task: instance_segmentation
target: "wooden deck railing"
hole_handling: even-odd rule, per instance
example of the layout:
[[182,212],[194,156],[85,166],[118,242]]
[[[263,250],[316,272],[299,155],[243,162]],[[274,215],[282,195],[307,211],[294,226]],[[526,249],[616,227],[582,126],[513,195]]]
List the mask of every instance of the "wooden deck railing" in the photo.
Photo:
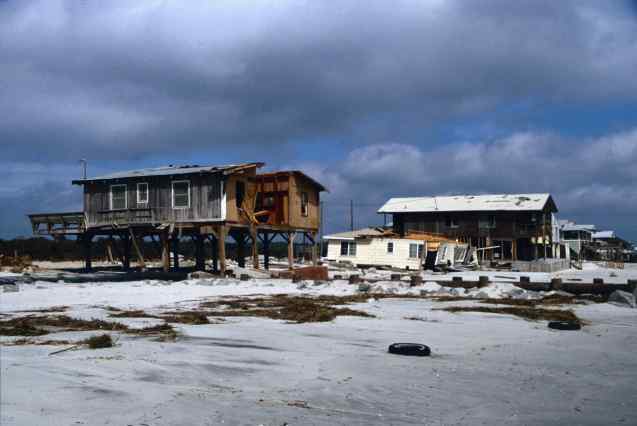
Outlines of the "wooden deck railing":
[[101,225],[122,224],[151,223],[155,222],[153,212],[153,210],[149,208],[132,208],[130,209],[108,210],[100,211],[94,216],[90,218],[90,225]]

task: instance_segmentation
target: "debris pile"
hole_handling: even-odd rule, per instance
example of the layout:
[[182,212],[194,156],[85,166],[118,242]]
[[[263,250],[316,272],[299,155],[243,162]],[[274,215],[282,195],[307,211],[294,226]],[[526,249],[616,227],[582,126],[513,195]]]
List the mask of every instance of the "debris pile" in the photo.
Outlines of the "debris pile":
[[7,269],[13,273],[32,272],[35,268],[32,264],[32,260],[30,256],[8,256],[0,254],[0,269]]

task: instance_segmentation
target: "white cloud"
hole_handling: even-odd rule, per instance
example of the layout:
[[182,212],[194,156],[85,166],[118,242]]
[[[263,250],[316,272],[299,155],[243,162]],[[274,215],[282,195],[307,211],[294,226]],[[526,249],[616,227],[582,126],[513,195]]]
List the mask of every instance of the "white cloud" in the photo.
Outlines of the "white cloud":
[[[553,194],[563,217],[584,218],[596,218],[600,225],[618,227],[637,237],[634,214],[637,210],[637,185],[635,171],[637,164],[637,129],[582,142],[578,142],[547,133],[517,133],[494,141],[456,144],[427,150],[417,146],[392,143],[371,145],[355,149],[345,160],[330,167],[323,167],[319,174],[339,183],[327,197],[327,204],[333,203],[342,210],[350,199],[365,205],[376,203],[377,208],[390,196],[425,196],[450,194],[540,192],[549,192]],[[378,222],[374,207],[368,207],[360,222]]]

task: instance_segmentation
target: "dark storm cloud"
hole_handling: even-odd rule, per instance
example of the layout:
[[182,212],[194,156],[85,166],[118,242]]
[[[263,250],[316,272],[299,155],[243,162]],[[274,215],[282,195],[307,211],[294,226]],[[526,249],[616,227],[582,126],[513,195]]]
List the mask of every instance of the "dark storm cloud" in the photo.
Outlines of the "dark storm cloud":
[[525,98],[538,102],[550,99],[584,100],[611,97],[635,97],[637,83],[633,76],[637,65],[637,25],[630,15],[628,3],[549,1],[450,1],[370,2],[126,2],[68,1],[46,0],[2,3],[0,10],[0,65],[3,74],[0,102],[0,139],[16,147],[5,158],[37,160],[34,148],[45,151],[48,158],[76,158],[87,153],[112,158],[236,143],[260,144],[339,135],[366,137],[365,129],[390,134],[398,127],[417,132],[436,120],[459,114],[471,114]]
[[[611,200],[616,206],[634,206],[634,194],[626,182],[635,175],[625,163],[596,168],[583,153],[598,145],[594,158],[606,159],[611,139],[568,140],[556,133],[519,133],[488,144],[481,140],[434,147],[408,145],[435,123],[475,117],[515,105],[629,103],[637,100],[637,21],[630,2],[529,0],[511,1],[236,1],[15,1],[0,2],[0,205],[12,207],[0,209],[1,236],[25,233],[24,212],[77,208],[78,190],[67,183],[78,174],[77,158],[88,157],[93,168],[152,157],[162,163],[193,157],[212,148],[223,148],[217,152],[259,152],[256,159],[270,161],[283,151],[281,144],[294,141],[307,159],[315,152],[317,159],[339,165],[333,170],[322,164],[308,164],[333,190],[332,203],[347,203],[353,196],[370,211],[388,195],[478,191],[482,192],[531,190],[533,185],[559,192],[561,206],[578,205],[579,200]],[[337,140],[349,143],[326,157],[321,149],[306,140]],[[587,161],[588,172],[582,172],[576,163]],[[387,164],[393,162],[392,174],[387,178]],[[398,144],[379,144],[387,139]]]

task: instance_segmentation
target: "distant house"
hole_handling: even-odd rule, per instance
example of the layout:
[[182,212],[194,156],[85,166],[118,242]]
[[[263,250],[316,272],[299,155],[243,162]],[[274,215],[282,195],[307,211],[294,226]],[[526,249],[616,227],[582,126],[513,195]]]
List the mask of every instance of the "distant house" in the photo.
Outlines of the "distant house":
[[394,233],[402,236],[417,232],[428,233],[467,243],[481,251],[486,259],[511,260],[532,260],[540,258],[565,257],[569,254],[560,244],[559,229],[555,215],[558,210],[551,194],[534,194],[465,195],[424,197],[392,198],[379,209],[378,213],[392,215]]
[[585,248],[591,245],[593,241],[593,235],[596,231],[596,226],[589,224],[577,224],[574,222],[567,220],[558,221],[560,233],[560,237],[563,244],[576,255],[579,256]]
[[592,234],[592,238],[598,259],[606,261],[625,261],[629,262],[632,260],[634,251],[631,243],[621,238],[613,230],[606,230],[604,231],[599,231]]
[[333,234],[322,237],[328,243],[326,260],[351,263],[357,266],[380,266],[412,270],[416,270],[424,268],[431,269],[434,265],[443,263],[451,265],[457,262],[464,262],[467,255],[467,246],[445,238],[426,234],[414,234],[402,237],[385,228],[366,228],[358,230]]

